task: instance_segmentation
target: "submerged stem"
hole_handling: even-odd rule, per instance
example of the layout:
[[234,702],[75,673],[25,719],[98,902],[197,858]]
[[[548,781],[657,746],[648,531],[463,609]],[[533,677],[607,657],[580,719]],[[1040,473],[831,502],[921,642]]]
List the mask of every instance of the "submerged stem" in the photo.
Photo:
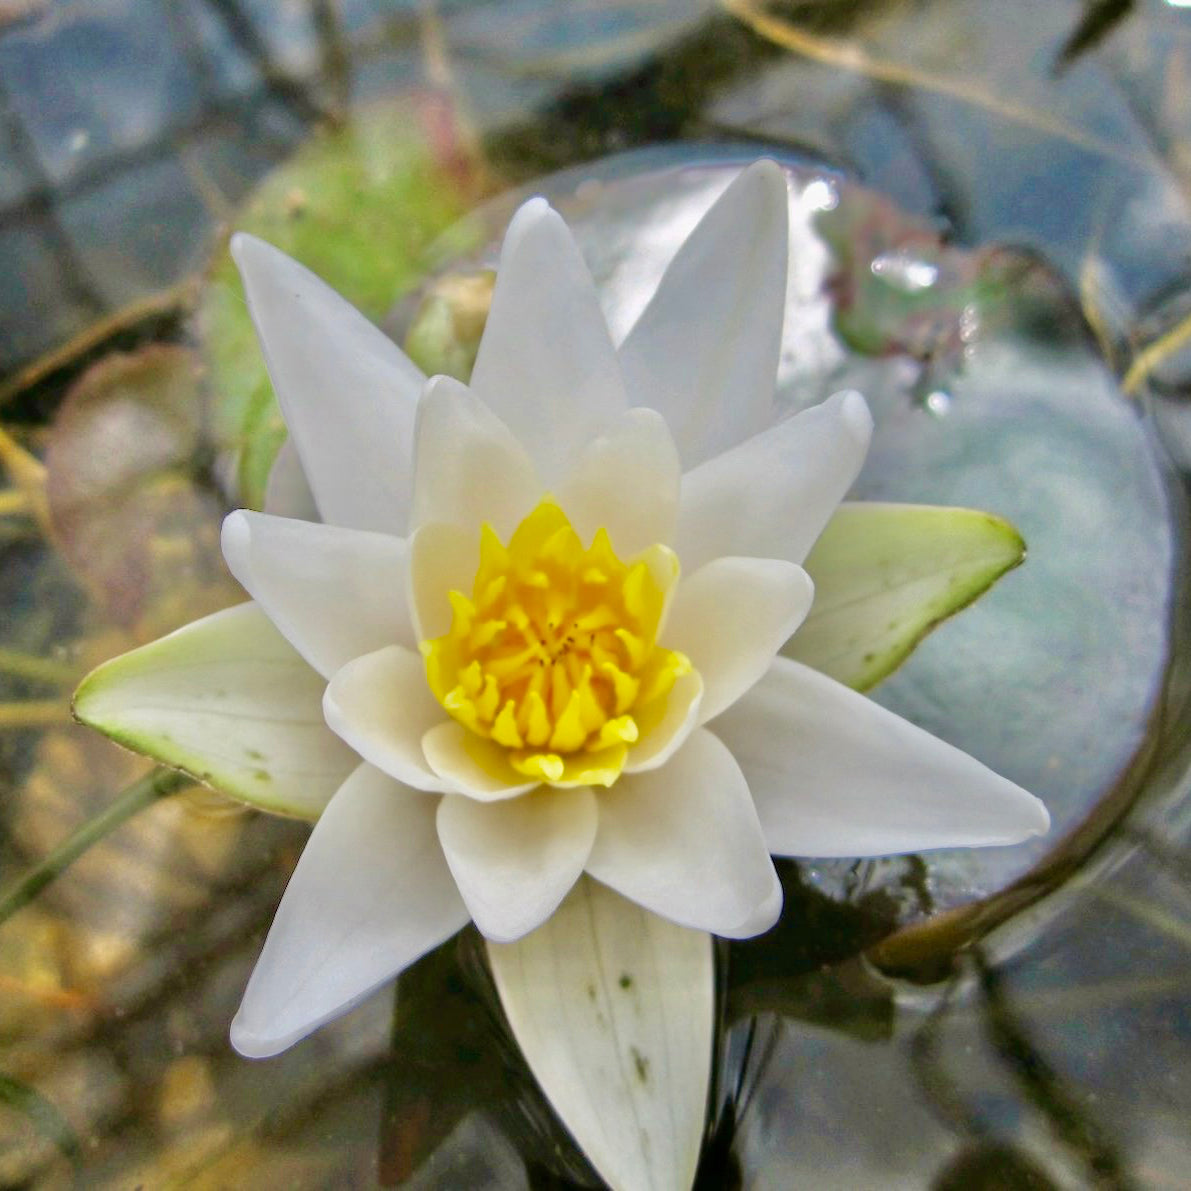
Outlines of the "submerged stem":
[[0,895],[0,923],[25,906],[91,847],[138,812],[159,799],[173,794],[193,784],[193,778],[176,771],[158,767],[120,793],[108,807],[82,824],[77,830]]
[[69,723],[71,719],[70,707],[66,699],[52,699],[26,700],[0,703],[0,728],[24,728],[43,727]]
[[37,682],[55,685],[73,685],[79,679],[79,669],[75,666],[48,658],[0,647],[0,672]]

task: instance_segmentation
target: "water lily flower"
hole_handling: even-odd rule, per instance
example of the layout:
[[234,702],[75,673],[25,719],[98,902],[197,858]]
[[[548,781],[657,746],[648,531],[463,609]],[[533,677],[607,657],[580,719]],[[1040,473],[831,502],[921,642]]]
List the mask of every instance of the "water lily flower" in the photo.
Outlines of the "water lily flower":
[[[335,785],[292,877],[232,1028],[233,1045],[247,1056],[271,1056],[337,1016],[472,920],[490,941],[518,940],[548,920],[583,873],[665,919],[730,939],[758,935],[776,922],[783,894],[770,856],[858,856],[1015,842],[1048,828],[1046,809],[1026,791],[826,675],[778,653],[812,608],[813,584],[801,564],[861,469],[873,425],[863,398],[850,392],[775,422],[774,387],[786,287],[787,190],[781,169],[762,161],[740,173],[675,256],[651,301],[619,349],[612,341],[584,260],[562,218],[538,197],[519,208],[505,236],[491,307],[469,384],[423,374],[378,329],[304,268],[261,241],[238,235],[232,248],[300,469],[275,475],[275,488],[310,494],[316,520],[238,510],[223,526],[226,562],[255,602],[181,631],[231,638],[253,661],[233,695],[209,689],[194,714],[227,717],[227,697],[255,703],[259,756]],[[103,727],[102,696],[78,698],[79,716]],[[325,724],[314,722],[309,691],[320,693]]]

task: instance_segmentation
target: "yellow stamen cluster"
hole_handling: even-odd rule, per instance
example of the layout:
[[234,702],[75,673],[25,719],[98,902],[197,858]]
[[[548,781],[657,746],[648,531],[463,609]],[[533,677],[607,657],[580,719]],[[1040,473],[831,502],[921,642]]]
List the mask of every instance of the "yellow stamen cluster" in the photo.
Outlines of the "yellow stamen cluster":
[[665,546],[654,546],[626,564],[616,556],[606,530],[600,529],[586,550],[561,508],[546,499],[517,527],[506,547],[489,525],[481,531],[478,566],[471,595],[451,590],[452,623],[447,635],[421,644],[430,688],[447,712],[470,730],[506,749],[509,761],[519,773],[554,785],[611,784],[623,768],[628,747],[664,712],[666,698],[677,678],[691,670],[687,657],[655,644],[668,591],[678,576],[677,559]]

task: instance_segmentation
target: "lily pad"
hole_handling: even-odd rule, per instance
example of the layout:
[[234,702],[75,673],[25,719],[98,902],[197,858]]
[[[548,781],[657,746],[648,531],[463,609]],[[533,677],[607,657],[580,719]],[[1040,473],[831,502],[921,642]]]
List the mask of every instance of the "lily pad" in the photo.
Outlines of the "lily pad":
[[198,359],[186,348],[160,345],[108,357],[87,371],[69,392],[55,419],[47,459],[46,487],[52,533],[68,563],[110,617],[122,625],[132,625],[155,601],[170,598],[183,582],[189,590],[226,583],[217,534],[224,501],[204,477],[205,435]]
[[[378,318],[425,274],[425,250],[476,198],[487,177],[467,152],[463,134],[441,118],[434,123],[435,137],[421,130],[432,123],[413,98],[362,108],[342,127],[319,133],[261,183],[232,221],[230,231],[247,231],[273,244],[313,270],[368,316]],[[198,322],[214,400],[214,433],[221,448],[230,454],[242,504],[260,508],[269,469],[286,434],[246,308],[241,284],[225,244],[220,249],[199,303]]]
[[[852,495],[855,499],[988,509],[995,517],[952,558],[957,570],[952,601],[939,603],[949,564],[915,591],[925,605],[893,634],[875,601],[858,656],[840,670],[865,687],[902,665],[874,697],[1044,798],[1055,823],[1049,836],[1015,848],[935,853],[925,859],[930,904],[907,898],[907,918],[993,894],[1022,876],[1110,793],[1140,753],[1165,676],[1174,570],[1174,514],[1145,426],[1089,343],[1061,278],[1038,257],[992,246],[973,252],[945,245],[928,225],[836,174],[778,153],[790,182],[790,275],[774,417],[807,407],[846,387],[864,393],[877,421],[872,450]],[[627,153],[535,182],[573,227],[598,286],[614,340],[625,338],[678,246],[757,148],[683,147]],[[461,275],[494,265],[502,231],[525,191],[502,196],[468,217],[486,245],[450,265]],[[1021,556],[1010,529],[982,561],[981,536],[1005,521],[1019,528],[1032,547],[1029,561],[963,614],[920,642],[946,608],[955,612]],[[864,891],[843,861],[815,866],[819,887],[847,898]],[[904,880],[900,867],[871,864],[863,872],[872,889]],[[856,280],[844,324],[837,303],[842,272]],[[858,283],[875,261],[884,261],[882,285]],[[867,227],[867,234],[833,246],[826,236]],[[400,338],[415,308],[408,302],[393,321]]]

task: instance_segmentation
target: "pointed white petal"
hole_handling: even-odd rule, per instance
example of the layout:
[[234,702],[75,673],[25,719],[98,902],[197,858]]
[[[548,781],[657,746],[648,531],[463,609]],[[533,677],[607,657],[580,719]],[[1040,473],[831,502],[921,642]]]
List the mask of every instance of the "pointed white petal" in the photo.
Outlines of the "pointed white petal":
[[590,788],[562,789],[541,789],[507,801],[483,803],[461,795],[448,795],[440,801],[437,819],[439,838],[449,866],[474,922],[487,939],[508,943],[535,929],[551,915],[581,875],[597,830],[596,797]]
[[781,652],[858,690],[868,689],[895,670],[929,631],[973,600],[1025,557],[1025,543],[1011,524],[991,514],[971,509],[863,502],[841,504],[808,556],[805,565],[815,584],[815,601],[805,622]]
[[703,691],[703,682],[697,671],[678,678],[668,696],[664,714],[657,724],[643,724],[640,739],[629,748],[624,770],[628,774],[653,770],[665,764],[684,743],[698,725]]
[[708,212],[669,265],[653,298],[621,347],[621,363],[631,402],[659,409],[673,430],[685,468],[689,469],[761,431],[773,421],[773,395],[784,318],[787,275],[788,199],[784,172],[772,161],[762,160],[743,171]]
[[414,500],[411,524],[415,528],[430,522],[453,524],[473,532],[478,543],[480,526],[488,521],[504,540],[535,505],[542,494],[527,454],[504,423],[462,383],[444,375],[432,378],[419,405],[415,437]]
[[859,472],[867,452],[873,424],[863,397],[847,391],[788,419],[688,472],[683,478],[676,549],[687,572],[718,556],[735,555],[780,558],[800,564]]
[[769,929],[779,917],[783,896],[745,779],[727,748],[707,730],[698,729],[665,767],[648,773],[623,776],[613,787],[599,793],[599,830],[586,868],[590,874],[634,901],[675,922],[726,937],[747,938]]
[[974,759],[846,687],[798,663],[778,657],[766,677],[713,724],[713,729],[734,753],[749,782],[769,847],[775,854],[818,857],[882,855],[949,847],[1013,844],[1048,830],[1049,815],[1039,800]]
[[421,526],[409,539],[409,588],[407,597],[416,638],[420,641],[434,639],[447,633],[451,624],[451,608],[448,593],[454,589],[470,596],[479,562],[480,533],[450,524],[429,523]]
[[514,1036],[551,1105],[605,1181],[621,1191],[685,1191],[693,1182],[703,1135],[710,1075],[714,1010],[714,979],[711,942],[707,934],[678,927],[591,881],[583,879],[547,924],[517,943],[487,945],[494,978]]
[[522,796],[541,783],[529,781],[509,764],[505,750],[491,741],[480,737],[455,721],[448,719],[427,730],[422,741],[422,748],[428,763],[437,775],[444,789],[483,802],[493,802]]
[[311,666],[328,678],[349,660],[391,644],[416,645],[407,607],[406,542],[395,537],[240,510],[228,515],[223,524],[222,547],[230,571]]
[[415,405],[425,379],[422,373],[380,330],[315,275],[277,249],[242,232],[234,237],[230,247],[243,279],[247,301],[280,407],[324,522],[404,536],[410,500],[409,478]]
[[724,557],[706,564],[680,584],[673,601],[664,635],[666,647],[679,650],[690,657],[705,686],[698,721],[704,723],[721,713],[762,677],[780,647],[801,624],[811,606],[814,590],[807,573],[796,564],[776,559]]
[[399,646],[389,646],[353,660],[338,671],[327,686],[322,705],[327,725],[364,759],[393,778],[421,791],[442,792],[448,788],[428,765],[420,743],[427,730],[447,717],[427,685],[423,660],[419,654]]
[[270,470],[264,500],[264,511],[272,515],[290,517],[308,521],[319,521],[318,508],[292,439],[287,438],[282,444]]
[[267,811],[314,819],[359,759],[326,727],[321,708],[324,681],[298,654],[255,603],[249,602],[214,614],[101,665],[85,679],[74,696],[75,716],[127,747],[185,771],[232,796]]
[[435,831],[436,800],[411,791],[364,764],[344,782],[315,827],[289,883],[231,1029],[232,1044],[245,1057],[262,1058],[281,1052],[321,1025],[352,1008],[382,984],[464,926],[469,918],[443,857]]
[[557,499],[584,543],[589,543],[599,528],[607,529],[614,548],[621,557],[630,556],[656,544],[673,541],[681,479],[681,472],[677,452],[664,419],[654,410],[639,408],[627,411],[602,435],[589,444],[558,488]]
[[471,388],[509,427],[527,449],[543,481],[550,487],[558,482],[570,457],[627,406],[618,362],[589,272],[567,226],[542,198],[534,198],[521,207],[509,225],[501,255],[491,307],[471,379]]

